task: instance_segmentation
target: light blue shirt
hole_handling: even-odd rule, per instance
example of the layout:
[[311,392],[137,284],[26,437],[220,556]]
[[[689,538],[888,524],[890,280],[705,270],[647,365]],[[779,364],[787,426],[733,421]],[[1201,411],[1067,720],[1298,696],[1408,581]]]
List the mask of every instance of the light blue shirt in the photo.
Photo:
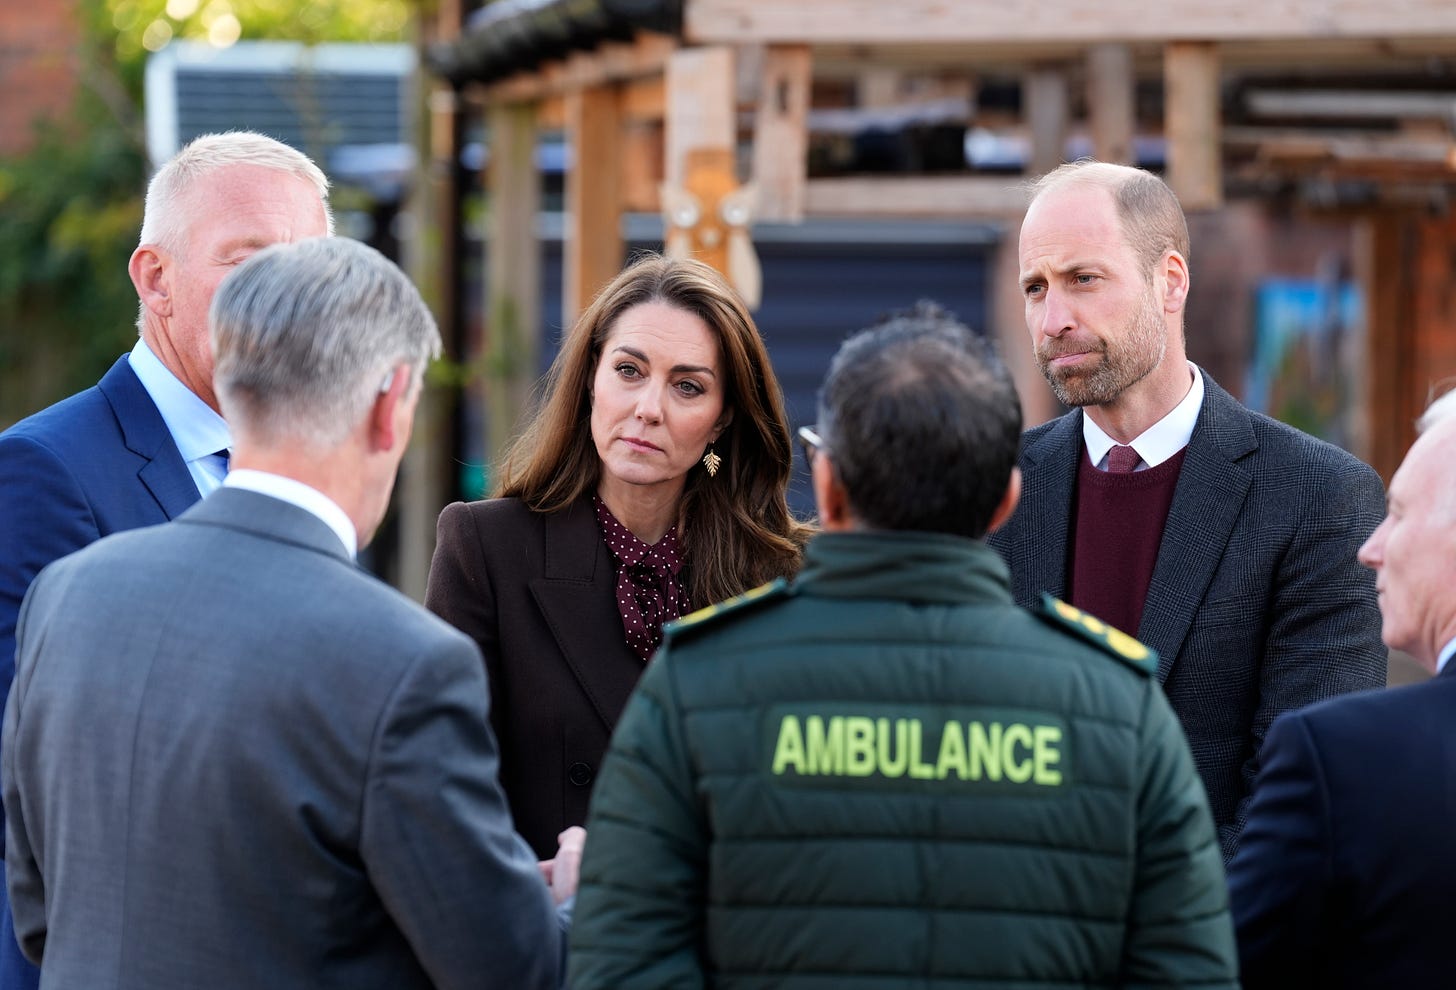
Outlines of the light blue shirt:
[[1449,641],[1438,656],[1436,672],[1440,674],[1446,664],[1456,653],[1456,639]]
[[229,430],[223,418],[179,380],[155,355],[143,340],[139,339],[130,354],[130,365],[160,413],[201,495],[206,496],[219,487],[227,471],[226,461],[215,453],[231,446]]
[[[1141,459],[1135,470],[1140,471],[1160,464],[1172,457],[1187,446],[1197,422],[1205,391],[1202,375],[1195,364],[1187,362],[1192,374],[1192,384],[1187,394],[1171,411],[1128,444],[1136,451]],[[1091,463],[1105,471],[1108,452],[1118,442],[1103,431],[1084,411],[1083,420],[1084,443]]]
[[320,519],[336,534],[351,558],[357,556],[357,532],[352,522],[342,508],[322,492],[292,478],[252,469],[238,469],[229,473],[221,485],[257,492],[297,506]]

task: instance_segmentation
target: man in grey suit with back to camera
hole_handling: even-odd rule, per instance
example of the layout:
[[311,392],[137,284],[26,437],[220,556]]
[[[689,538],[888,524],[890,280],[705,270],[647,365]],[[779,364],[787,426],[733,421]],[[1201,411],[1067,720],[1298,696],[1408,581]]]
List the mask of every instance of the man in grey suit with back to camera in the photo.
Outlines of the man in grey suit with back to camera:
[[1276,716],[1336,694],[1384,685],[1386,665],[1373,579],[1355,560],[1356,550],[1379,522],[1384,492],[1375,472],[1341,449],[1245,408],[1185,357],[1184,314],[1190,286],[1189,241],[1185,218],[1176,197],[1160,178],[1132,167],[1085,161],[1063,166],[1038,180],[1020,235],[1020,276],[1028,327],[1040,369],[1072,413],[1026,432],[1022,446],[1023,498],[1009,524],[990,538],[1010,566],[1016,602],[1027,606],[1047,591],[1141,640],[1160,655],[1157,676],[1183,726],[1211,804],[1226,861],[1236,849],[1264,736]]
[[[356,545],[368,544],[384,512],[411,429],[426,361],[439,349],[439,333],[417,292],[400,271],[371,248],[342,239],[316,239],[260,251],[223,282],[211,309],[216,389],[233,435],[233,468],[222,488],[171,523],[110,536],[44,569],[30,588],[18,624],[17,673],[4,716],[3,769],[9,888],[20,946],[41,966],[42,987],[189,988],[554,987],[562,967],[563,929],[534,858],[515,832],[498,782],[482,662],[472,642],[355,566]],[[553,877],[563,897],[571,891],[580,834],[568,837]]]
[[[0,434],[0,706],[13,674],[16,619],[29,583],[44,566],[109,534],[172,520],[219,486],[226,471],[230,438],[213,390],[207,311],[217,285],[239,262],[264,246],[329,234],[333,229],[324,174],[303,154],[262,134],[237,131],[197,137],[161,166],[148,185],[139,241],[127,268],[139,298],[138,341],[93,387],[46,408]],[[0,989],[34,990],[40,975],[21,955],[14,936],[8,904],[0,896]]]

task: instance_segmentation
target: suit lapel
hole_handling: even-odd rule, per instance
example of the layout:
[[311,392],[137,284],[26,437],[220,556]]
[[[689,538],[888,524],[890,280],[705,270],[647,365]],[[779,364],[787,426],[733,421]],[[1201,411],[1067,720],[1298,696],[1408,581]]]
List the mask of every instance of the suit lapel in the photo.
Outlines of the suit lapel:
[[176,518],[199,500],[200,494],[155,404],[131,368],[127,356],[122,356],[99,382],[99,388],[106,397],[121,428],[126,447],[147,461],[138,471],[138,478],[154,497],[168,519]]
[[1257,448],[1248,411],[1205,375],[1205,398],[1180,471],[1138,631],[1138,638],[1159,653],[1158,681],[1165,682],[1221,559],[1251,486],[1251,475],[1236,462]]
[[530,582],[531,591],[573,675],[609,732],[615,724],[642,670],[642,663],[627,648],[620,613],[616,610],[615,576],[607,548],[600,537],[590,500],[582,499],[565,511],[544,516],[543,576]]
[[1014,598],[1021,603],[1032,602],[1042,590],[1056,597],[1065,596],[1067,564],[1067,541],[1075,482],[1081,450],[1081,413],[1079,409],[1055,421],[1050,428],[1029,444],[1023,455],[1028,468],[1024,473],[1024,489],[1019,507],[1017,526],[1024,537],[1017,552],[1018,558],[1011,568],[1014,579]]

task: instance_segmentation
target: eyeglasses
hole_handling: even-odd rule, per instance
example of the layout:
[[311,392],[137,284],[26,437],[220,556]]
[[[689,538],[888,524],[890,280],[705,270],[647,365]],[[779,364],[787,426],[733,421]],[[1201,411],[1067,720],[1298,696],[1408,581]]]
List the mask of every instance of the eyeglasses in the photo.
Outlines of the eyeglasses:
[[824,446],[824,442],[816,430],[816,425],[801,426],[797,431],[797,437],[803,450],[806,462],[812,467],[815,457]]

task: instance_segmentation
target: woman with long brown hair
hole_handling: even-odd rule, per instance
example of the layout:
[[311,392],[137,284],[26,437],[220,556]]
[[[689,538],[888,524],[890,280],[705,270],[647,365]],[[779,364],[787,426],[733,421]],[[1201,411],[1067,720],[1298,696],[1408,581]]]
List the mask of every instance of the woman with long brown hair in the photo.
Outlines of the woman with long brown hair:
[[476,640],[484,654],[491,691],[491,718],[502,751],[500,776],[519,830],[543,860],[555,854],[557,833],[585,820],[591,783],[621,709],[661,637],[663,622],[797,570],[808,529],[792,517],[785,499],[793,452],[783,400],[762,340],[744,304],[714,269],[700,262],[647,256],[635,261],[603,289],[570,331],[548,375],[539,411],[506,454],[495,499],[450,505],[441,513],[426,605]]

